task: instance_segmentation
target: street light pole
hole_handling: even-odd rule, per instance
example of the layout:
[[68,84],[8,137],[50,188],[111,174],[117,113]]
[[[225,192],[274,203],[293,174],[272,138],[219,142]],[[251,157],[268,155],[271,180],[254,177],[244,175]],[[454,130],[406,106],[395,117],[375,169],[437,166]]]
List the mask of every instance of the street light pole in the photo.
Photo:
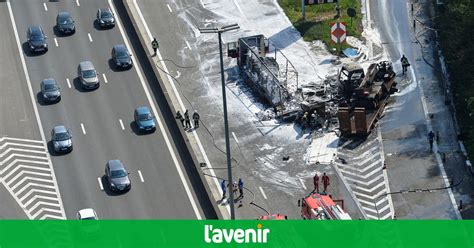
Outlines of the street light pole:
[[[219,42],[220,61],[221,77],[221,82],[223,102],[224,121],[225,135],[226,151],[226,155],[228,175],[228,180],[229,186],[233,186],[232,171],[231,158],[230,143],[228,122],[227,103],[226,98],[226,94],[225,81],[223,60],[222,41],[221,37],[222,33],[232,30],[239,29],[239,25],[235,24],[224,26],[220,28],[201,28],[199,29],[201,33],[217,33]],[[230,210],[231,220],[235,220],[234,197],[233,191],[233,187],[229,187],[230,206]]]

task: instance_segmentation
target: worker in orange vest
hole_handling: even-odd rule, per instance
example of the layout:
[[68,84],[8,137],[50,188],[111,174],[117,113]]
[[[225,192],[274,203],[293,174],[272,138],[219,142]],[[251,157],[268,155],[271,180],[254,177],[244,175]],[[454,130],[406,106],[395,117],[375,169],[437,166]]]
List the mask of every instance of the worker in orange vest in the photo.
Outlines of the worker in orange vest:
[[322,179],[324,190],[323,188],[323,192],[326,192],[327,190],[327,188],[330,184],[330,180],[328,176],[327,177],[326,173],[323,173]]
[[314,190],[315,192],[319,193],[319,177],[317,172],[316,171],[314,178],[313,176]]

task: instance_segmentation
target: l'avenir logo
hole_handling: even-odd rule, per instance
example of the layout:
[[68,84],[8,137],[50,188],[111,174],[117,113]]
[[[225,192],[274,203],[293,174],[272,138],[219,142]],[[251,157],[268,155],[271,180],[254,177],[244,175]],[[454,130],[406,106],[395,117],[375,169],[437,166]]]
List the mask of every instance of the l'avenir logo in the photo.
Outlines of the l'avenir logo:
[[239,228],[235,229],[221,228],[215,228],[211,225],[204,225],[204,241],[207,243],[214,243],[218,244],[223,243],[267,243],[268,237],[270,230],[267,228],[262,228],[262,224],[258,224],[256,228],[243,229]]

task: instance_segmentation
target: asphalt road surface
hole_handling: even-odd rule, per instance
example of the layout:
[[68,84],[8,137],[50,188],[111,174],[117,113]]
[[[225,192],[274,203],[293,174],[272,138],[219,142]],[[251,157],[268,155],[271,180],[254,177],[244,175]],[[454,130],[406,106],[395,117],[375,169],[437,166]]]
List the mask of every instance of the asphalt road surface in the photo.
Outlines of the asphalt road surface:
[[[12,1],[11,6],[16,28],[22,45],[22,50],[42,124],[46,140],[49,141],[51,129],[57,125],[64,125],[70,129],[73,135],[74,149],[70,154],[59,156],[51,156],[67,219],[74,219],[78,210],[85,208],[94,208],[100,219],[187,219],[206,218],[200,208],[210,208],[210,205],[203,205],[196,198],[196,191],[190,184],[183,167],[181,157],[177,154],[167,126],[158,126],[155,133],[147,135],[138,135],[133,124],[133,111],[136,107],[144,105],[148,106],[156,104],[148,88],[148,82],[139,64],[135,63],[131,70],[117,71],[111,68],[110,53],[113,45],[126,43],[124,39],[128,26],[121,30],[119,25],[109,30],[99,30],[94,24],[97,8],[111,6],[111,1],[80,0],[76,1]],[[120,159],[127,166],[132,183],[132,189],[124,194],[118,195],[110,193],[103,177],[105,163],[111,159]],[[25,50],[26,30],[32,24],[41,25],[48,37],[49,51],[43,55],[33,55]],[[92,61],[98,72],[101,84],[96,91],[84,92],[80,87],[77,72],[78,63],[85,60]],[[42,79],[54,77],[61,87],[62,99],[59,104],[45,105],[38,97],[39,87]],[[70,11],[76,23],[76,33],[71,36],[60,37],[53,29],[57,13],[64,10]],[[158,122],[163,123],[159,108],[153,107],[158,114]],[[158,99],[158,104],[166,104],[163,99]],[[26,84],[25,79],[19,82]],[[48,149],[52,149],[49,142]],[[131,54],[136,55],[133,49]]]

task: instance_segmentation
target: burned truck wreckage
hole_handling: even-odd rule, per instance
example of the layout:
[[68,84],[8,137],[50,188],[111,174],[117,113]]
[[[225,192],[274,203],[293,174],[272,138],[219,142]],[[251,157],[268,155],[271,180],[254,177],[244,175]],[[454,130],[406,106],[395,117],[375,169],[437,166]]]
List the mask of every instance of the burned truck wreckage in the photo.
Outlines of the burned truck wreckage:
[[262,101],[272,107],[276,118],[285,122],[294,121],[302,126],[316,129],[327,128],[339,131],[342,136],[363,136],[368,135],[381,115],[390,95],[397,91],[394,72],[391,63],[387,61],[371,64],[365,73],[361,66],[355,63],[343,64],[336,78],[329,78],[320,84],[313,83],[300,85],[298,81],[298,73],[293,65],[282,52],[274,48],[268,39],[261,35],[240,38],[235,42],[227,43],[228,56],[237,59],[241,77],[245,84],[250,87]]

